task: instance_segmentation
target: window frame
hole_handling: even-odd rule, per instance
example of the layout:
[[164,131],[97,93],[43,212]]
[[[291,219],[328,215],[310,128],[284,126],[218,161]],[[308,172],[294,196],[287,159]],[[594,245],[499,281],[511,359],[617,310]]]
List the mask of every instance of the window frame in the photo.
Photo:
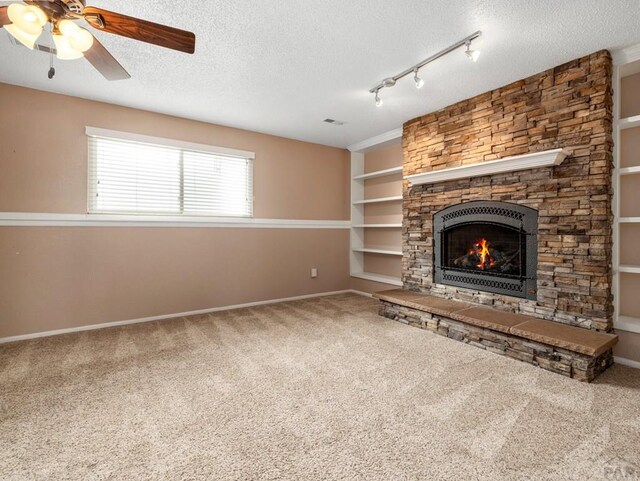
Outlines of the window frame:
[[[167,222],[173,223],[183,218],[185,222],[192,222],[194,218],[205,219],[254,219],[253,164],[255,157],[255,153],[250,151],[184,141],[172,139],[86,126],[85,131],[87,139],[87,186],[86,190],[87,200],[87,216],[106,216],[127,219],[134,219],[142,217],[152,217],[161,220],[166,218]],[[110,140],[136,142],[179,150],[181,159],[185,151],[227,156],[248,161],[248,174],[250,179],[251,189],[249,201],[250,215],[244,215],[204,214],[200,215],[189,212],[171,213],[148,213],[102,212],[96,211],[95,199],[91,194],[91,189],[97,180],[95,176],[97,169],[95,163],[97,159],[90,156],[89,137],[105,138]],[[181,206],[184,200],[181,196],[180,202]]]

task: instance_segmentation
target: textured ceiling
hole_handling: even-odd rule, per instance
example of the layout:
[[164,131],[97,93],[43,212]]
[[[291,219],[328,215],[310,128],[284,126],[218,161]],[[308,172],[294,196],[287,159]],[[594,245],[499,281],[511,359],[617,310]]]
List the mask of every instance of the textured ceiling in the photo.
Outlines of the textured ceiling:
[[[12,46],[5,32],[0,32],[0,82],[25,86],[303,140],[343,147],[398,127],[407,120],[602,48],[616,49],[640,42],[640,2],[636,0],[497,0],[489,1],[451,0],[321,0],[218,0],[196,1],[188,0],[129,2],[110,0],[91,0],[89,4],[196,32],[196,53],[191,56],[99,32],[95,34],[132,75],[133,79],[107,83],[85,60],[56,61],[57,75],[53,80],[47,80],[48,55]],[[382,79],[391,76],[477,30],[483,30],[483,36],[473,45],[483,51],[476,65],[465,58],[462,49],[435,62],[420,72],[427,84],[417,92],[410,77],[401,80],[394,88],[382,91],[384,106],[377,109],[368,90]],[[345,122],[342,126],[321,123],[326,116]]]

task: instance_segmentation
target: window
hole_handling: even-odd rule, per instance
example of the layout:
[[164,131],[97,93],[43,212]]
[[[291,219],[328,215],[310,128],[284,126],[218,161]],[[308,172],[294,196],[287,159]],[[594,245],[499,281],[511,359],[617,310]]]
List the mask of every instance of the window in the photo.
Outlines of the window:
[[87,127],[89,151],[89,173],[88,204],[89,213],[206,216],[227,216],[252,217],[253,192],[252,185],[252,169],[253,153],[116,132],[112,132]]

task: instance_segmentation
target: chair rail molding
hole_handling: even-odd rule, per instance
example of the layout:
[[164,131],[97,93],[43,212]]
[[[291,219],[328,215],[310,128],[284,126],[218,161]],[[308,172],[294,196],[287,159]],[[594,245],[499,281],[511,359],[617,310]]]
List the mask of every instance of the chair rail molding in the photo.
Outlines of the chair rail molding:
[[350,229],[351,223],[347,220],[316,220],[276,219],[225,217],[169,216],[125,215],[93,214],[32,213],[28,212],[0,212],[0,226],[5,227],[17,226],[32,227],[169,227],[226,228],[267,228],[304,229]]

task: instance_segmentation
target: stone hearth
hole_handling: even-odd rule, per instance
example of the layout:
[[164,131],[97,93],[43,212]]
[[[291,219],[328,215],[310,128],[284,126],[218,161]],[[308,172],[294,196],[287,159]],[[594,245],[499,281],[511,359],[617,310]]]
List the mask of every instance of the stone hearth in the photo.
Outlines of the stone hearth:
[[404,290],[398,289],[374,294],[381,302],[379,312],[382,316],[433,332],[489,351],[515,359],[582,381],[590,382],[613,363],[612,347],[617,341],[616,335],[594,331],[500,310]]

